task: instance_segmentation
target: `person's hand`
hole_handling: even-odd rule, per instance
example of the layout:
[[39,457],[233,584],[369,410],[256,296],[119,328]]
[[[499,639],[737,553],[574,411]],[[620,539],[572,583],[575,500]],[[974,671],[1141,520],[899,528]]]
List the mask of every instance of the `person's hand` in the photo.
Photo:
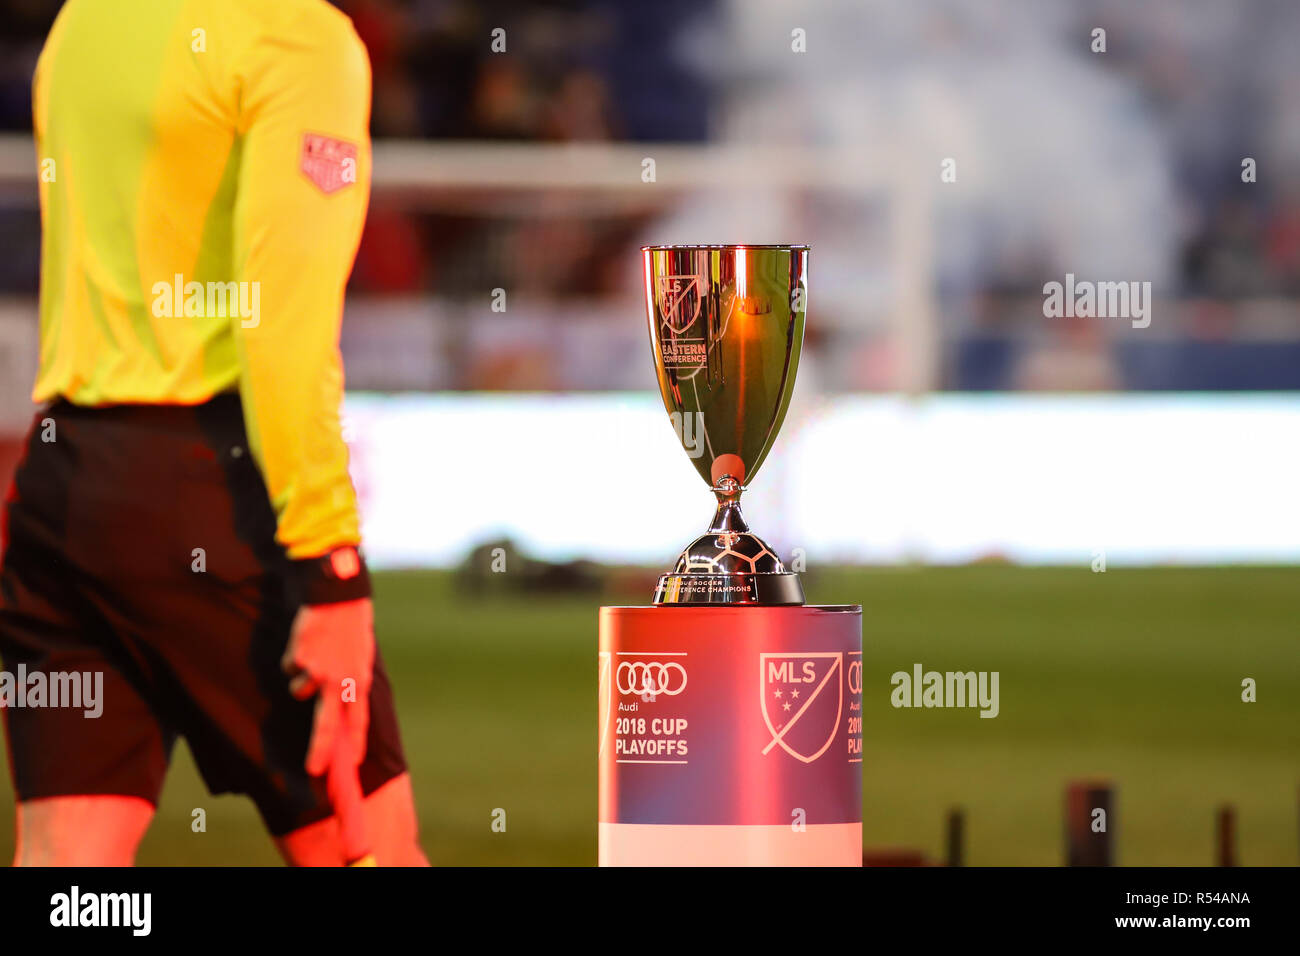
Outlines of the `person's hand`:
[[304,605],[296,616],[281,665],[290,678],[289,690],[296,699],[305,700],[318,693],[312,733],[305,764],[307,772],[314,776],[326,773],[337,759],[355,768],[365,756],[369,716],[369,701],[375,652],[372,601],[368,598],[330,604]]

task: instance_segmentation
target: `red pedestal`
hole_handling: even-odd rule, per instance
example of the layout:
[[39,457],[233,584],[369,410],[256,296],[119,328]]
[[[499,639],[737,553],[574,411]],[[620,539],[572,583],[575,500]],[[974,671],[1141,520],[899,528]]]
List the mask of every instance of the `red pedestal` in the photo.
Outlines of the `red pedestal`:
[[599,628],[599,857],[601,865],[861,865],[861,607],[704,607],[602,607]]

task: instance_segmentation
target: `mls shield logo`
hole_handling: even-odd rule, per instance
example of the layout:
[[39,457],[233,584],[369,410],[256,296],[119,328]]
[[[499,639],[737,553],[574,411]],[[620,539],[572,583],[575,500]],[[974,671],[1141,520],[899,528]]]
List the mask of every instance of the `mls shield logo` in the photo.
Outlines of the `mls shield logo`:
[[842,654],[837,652],[812,652],[808,653],[760,653],[760,704],[765,723],[772,736],[762,752],[765,756],[778,746],[790,755],[805,763],[812,763],[826,752],[834,740],[839,726],[843,703]]
[[325,194],[331,194],[357,181],[357,146],[349,142],[313,133],[305,133],[303,139],[300,167],[303,174]]
[[704,277],[697,275],[664,275],[657,278],[660,314],[663,322],[673,334],[680,335],[689,329],[699,316],[702,298],[705,290]]

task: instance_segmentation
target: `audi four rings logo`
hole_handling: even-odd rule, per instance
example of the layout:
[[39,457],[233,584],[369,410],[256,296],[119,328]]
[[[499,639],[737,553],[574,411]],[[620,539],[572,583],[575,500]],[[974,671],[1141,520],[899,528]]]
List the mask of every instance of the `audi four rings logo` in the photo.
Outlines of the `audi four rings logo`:
[[616,672],[616,685],[620,694],[632,694],[676,696],[686,688],[687,676],[684,666],[676,662],[643,661],[643,662],[620,662]]
[[849,663],[847,671],[848,686],[851,693],[859,695],[862,691],[862,662],[858,660]]

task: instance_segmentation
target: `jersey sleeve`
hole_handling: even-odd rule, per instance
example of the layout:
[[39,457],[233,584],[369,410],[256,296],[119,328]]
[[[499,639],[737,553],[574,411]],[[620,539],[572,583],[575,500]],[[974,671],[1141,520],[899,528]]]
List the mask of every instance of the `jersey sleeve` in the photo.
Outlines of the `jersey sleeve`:
[[240,158],[233,227],[234,263],[250,306],[232,318],[240,368],[240,391],[252,450],[264,477],[278,521],[277,537],[291,558],[305,561],[360,542],[360,523],[339,419],[344,380],[339,342],[345,288],[356,254],[368,203],[371,158],[368,131],[371,80],[367,52],[348,21],[330,10],[330,16],[299,19],[291,29],[270,32],[254,41],[238,67]]

